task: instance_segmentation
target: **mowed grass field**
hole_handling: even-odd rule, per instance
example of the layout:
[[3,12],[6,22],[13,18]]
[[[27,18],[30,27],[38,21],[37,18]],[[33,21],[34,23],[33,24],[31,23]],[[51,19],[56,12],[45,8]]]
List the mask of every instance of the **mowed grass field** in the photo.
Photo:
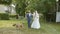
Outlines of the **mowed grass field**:
[[[58,23],[51,23],[43,21],[40,21],[41,28],[37,30],[38,29],[32,29],[27,27],[27,21],[25,20],[0,20],[0,34],[60,34],[60,23],[56,24]],[[11,26],[15,23],[24,23],[24,29],[22,30],[17,30],[15,27]]]

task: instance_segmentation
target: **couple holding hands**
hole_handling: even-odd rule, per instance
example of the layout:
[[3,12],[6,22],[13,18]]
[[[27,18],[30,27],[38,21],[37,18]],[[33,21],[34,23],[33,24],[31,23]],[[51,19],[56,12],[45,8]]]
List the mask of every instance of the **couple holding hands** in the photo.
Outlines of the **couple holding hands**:
[[[40,27],[39,16],[38,12],[37,11],[33,12],[33,15],[29,10],[26,14],[26,16],[28,23],[28,28],[30,28],[39,29]],[[32,21],[32,19],[33,19],[33,20]]]

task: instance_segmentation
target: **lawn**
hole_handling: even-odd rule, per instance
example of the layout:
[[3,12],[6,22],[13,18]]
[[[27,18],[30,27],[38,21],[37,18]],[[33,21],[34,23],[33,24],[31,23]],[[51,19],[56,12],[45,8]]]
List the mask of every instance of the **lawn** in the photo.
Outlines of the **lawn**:
[[[37,30],[35,29],[29,29],[27,26],[27,21],[25,20],[0,20],[0,34],[60,34],[60,23],[56,24],[58,23],[51,23],[43,21],[40,21],[41,27],[41,28]],[[25,29],[21,30],[17,30],[16,28],[12,26],[12,24],[17,23],[22,23],[23,21]]]

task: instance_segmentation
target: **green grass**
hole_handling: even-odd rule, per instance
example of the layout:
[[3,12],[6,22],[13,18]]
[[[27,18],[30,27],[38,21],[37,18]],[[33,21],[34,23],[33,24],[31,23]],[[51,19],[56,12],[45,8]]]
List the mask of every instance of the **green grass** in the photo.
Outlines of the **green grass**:
[[[43,21],[40,22],[41,26],[41,28],[37,30],[35,29],[29,29],[27,26],[27,21],[25,20],[0,20],[0,34],[60,34],[60,24],[55,23],[51,23]],[[12,24],[17,23],[22,23],[23,21],[25,29],[21,30],[18,30],[12,26]]]

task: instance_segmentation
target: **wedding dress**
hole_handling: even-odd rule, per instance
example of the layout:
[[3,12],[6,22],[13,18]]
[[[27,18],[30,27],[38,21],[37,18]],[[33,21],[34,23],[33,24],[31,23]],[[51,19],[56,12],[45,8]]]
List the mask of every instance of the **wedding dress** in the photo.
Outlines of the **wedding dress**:
[[37,10],[33,15],[33,21],[31,25],[31,28],[38,29],[40,28],[39,17],[39,13],[38,15]]

